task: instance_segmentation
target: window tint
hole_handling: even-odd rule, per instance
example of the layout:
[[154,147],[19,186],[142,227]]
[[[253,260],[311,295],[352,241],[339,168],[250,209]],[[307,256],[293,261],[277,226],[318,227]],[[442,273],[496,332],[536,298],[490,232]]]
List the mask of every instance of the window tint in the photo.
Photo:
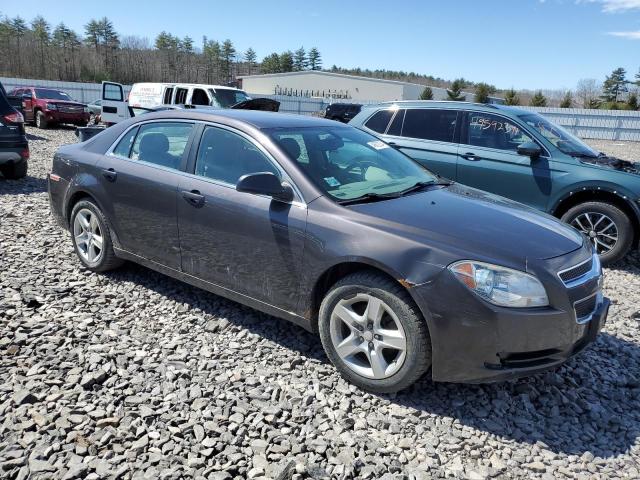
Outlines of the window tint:
[[138,135],[136,137],[131,151],[130,158],[143,161],[170,168],[178,169],[190,135],[193,129],[193,124],[178,122],[174,123],[168,122],[154,122],[140,126]]
[[247,174],[261,172],[271,172],[280,176],[279,172],[267,158],[253,143],[239,135],[224,129],[213,127],[207,127],[204,131],[198,152],[195,171],[197,175],[235,185],[240,177]]
[[423,139],[448,142],[454,141],[454,135],[457,115],[457,111],[451,110],[421,109],[408,109],[405,115],[402,136]]
[[401,135],[402,127],[404,119],[405,113],[405,109],[401,109],[397,111],[397,112],[387,132],[388,135],[394,135],[398,136]]
[[103,97],[105,100],[122,101],[124,100],[124,97],[122,88],[120,85],[108,84],[104,84],[103,89]]
[[170,104],[173,92],[173,87],[167,87],[165,90],[163,99],[163,103],[166,104]]
[[502,117],[490,114],[477,112],[468,112],[467,117],[468,124],[466,138],[462,143],[475,146],[504,150],[516,151],[518,146],[522,143],[533,141],[530,137],[524,133],[520,127]]
[[384,133],[391,118],[394,112],[393,110],[380,110],[373,115],[365,124],[366,127],[376,132],[380,133]]
[[113,151],[113,154],[119,156],[128,158],[130,153],[132,144],[138,129],[137,127],[130,130],[122,137],[120,141],[116,147]]
[[185,104],[187,96],[188,90],[183,88],[180,88],[176,89],[176,94],[174,104]]
[[197,88],[193,89],[191,104],[194,105],[209,105],[209,98],[204,90]]

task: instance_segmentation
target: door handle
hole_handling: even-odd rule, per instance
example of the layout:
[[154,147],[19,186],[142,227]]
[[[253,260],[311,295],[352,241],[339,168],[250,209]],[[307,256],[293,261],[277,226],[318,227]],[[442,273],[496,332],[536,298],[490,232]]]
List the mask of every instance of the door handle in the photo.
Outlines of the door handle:
[[467,152],[467,153],[461,155],[461,157],[467,160],[472,161],[476,161],[481,160],[481,157],[480,157],[475,154],[471,152]]
[[198,190],[190,190],[192,191],[183,190],[181,193],[184,199],[189,203],[195,207],[199,208],[203,206],[205,202],[205,196],[201,194]]
[[117,172],[112,168],[107,168],[109,169],[104,169],[102,170],[102,174],[107,180],[111,182],[115,182],[117,178]]

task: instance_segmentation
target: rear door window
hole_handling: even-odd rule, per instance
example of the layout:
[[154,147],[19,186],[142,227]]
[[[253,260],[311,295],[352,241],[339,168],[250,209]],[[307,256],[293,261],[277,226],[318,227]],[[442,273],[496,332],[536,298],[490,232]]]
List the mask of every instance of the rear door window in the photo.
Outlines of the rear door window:
[[186,102],[187,97],[188,89],[182,88],[177,88],[176,91],[175,99],[173,103],[176,104],[185,104]]
[[457,111],[453,110],[427,109],[407,109],[402,130],[402,136],[421,139],[445,142],[453,142],[455,132],[457,116]]
[[386,110],[381,110],[375,113],[365,124],[366,127],[376,132],[380,133],[384,133],[393,115],[394,110],[384,109]]
[[139,127],[136,127],[129,130],[121,139],[113,150],[113,154],[121,157],[128,158],[130,154],[132,145]]
[[154,122],[141,125],[133,143],[129,157],[134,160],[139,160],[157,165],[175,169],[180,169],[182,158],[194,127],[192,123],[178,122]]
[[399,109],[394,117],[390,126],[387,132],[388,135],[400,136],[402,131],[402,127],[404,122],[405,113],[405,109]]
[[174,90],[173,87],[169,87],[165,89],[165,90],[163,98],[163,104],[171,104],[171,100],[173,93]]

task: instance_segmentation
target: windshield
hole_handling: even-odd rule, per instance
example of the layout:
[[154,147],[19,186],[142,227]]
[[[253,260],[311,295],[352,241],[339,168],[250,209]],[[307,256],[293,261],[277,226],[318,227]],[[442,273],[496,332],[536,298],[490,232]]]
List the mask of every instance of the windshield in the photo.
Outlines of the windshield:
[[236,104],[245,101],[250,99],[245,92],[240,90],[224,89],[215,89],[217,90],[210,89],[210,92],[213,96],[217,102],[220,107],[224,108],[228,108]]
[[528,125],[544,136],[548,140],[564,153],[569,155],[576,156],[598,157],[599,153],[587,145],[581,140],[570,133],[561,127],[552,123],[543,117],[537,114],[527,114],[519,117]]
[[437,177],[406,156],[374,137],[353,127],[335,126],[316,127],[267,129],[266,131],[291,159],[299,164],[311,180],[324,192],[340,202],[368,196],[393,196],[422,183],[437,183]]
[[44,89],[36,88],[35,91],[36,97],[40,99],[48,99],[59,100],[72,101],[72,98],[67,94],[61,91],[48,89]]

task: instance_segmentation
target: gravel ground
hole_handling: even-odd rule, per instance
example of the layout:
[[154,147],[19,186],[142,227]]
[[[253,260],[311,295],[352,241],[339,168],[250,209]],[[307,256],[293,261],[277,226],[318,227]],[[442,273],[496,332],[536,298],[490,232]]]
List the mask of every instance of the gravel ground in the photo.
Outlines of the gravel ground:
[[606,153],[611,156],[630,161],[640,161],[640,142],[620,141],[596,140],[585,140],[588,144],[598,150]]
[[95,274],[79,267],[68,234],[57,227],[49,215],[45,179],[55,147],[75,140],[72,130],[30,130],[32,160],[28,179],[0,183],[0,477],[13,479],[98,478],[142,479],[319,478],[421,479],[434,478],[640,478],[640,255],[634,254],[624,263],[606,272],[606,293],[613,300],[609,321],[595,345],[559,369],[515,382],[474,386],[432,383],[425,379],[401,394],[380,396],[364,393],[342,380],[327,360],[317,338],[302,329],[131,264],[110,274]]

